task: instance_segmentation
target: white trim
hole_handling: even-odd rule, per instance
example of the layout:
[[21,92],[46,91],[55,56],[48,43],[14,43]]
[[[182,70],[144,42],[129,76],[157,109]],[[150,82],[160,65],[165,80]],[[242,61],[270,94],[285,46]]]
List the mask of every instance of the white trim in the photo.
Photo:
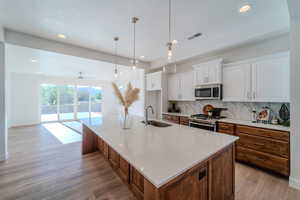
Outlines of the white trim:
[[262,56],[249,59],[239,61],[230,63],[223,64],[223,67],[233,66],[237,65],[253,63],[264,60],[274,58],[278,58],[288,56],[290,55],[290,51],[283,51],[285,52],[281,52],[267,55]]
[[41,122],[34,122],[36,123],[24,124],[18,124],[10,126],[9,128],[16,128],[25,127],[34,126],[42,124]]
[[4,161],[8,159],[8,153],[7,152],[4,154],[0,155],[0,161]]
[[300,180],[298,179],[296,179],[292,177],[290,177],[289,180],[289,186],[294,188],[300,190]]

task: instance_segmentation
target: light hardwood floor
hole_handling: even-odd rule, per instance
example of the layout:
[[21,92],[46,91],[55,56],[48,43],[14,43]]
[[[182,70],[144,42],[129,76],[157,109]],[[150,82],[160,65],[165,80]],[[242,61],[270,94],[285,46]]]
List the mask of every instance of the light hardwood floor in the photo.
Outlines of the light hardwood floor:
[[[5,199],[13,200],[17,199],[32,200],[50,199],[69,200],[88,199],[92,200],[97,199],[109,200],[118,199],[123,200],[135,199],[133,195],[114,172],[108,164],[99,153],[95,153],[84,156],[81,156],[81,143],[62,144],[45,129],[41,126],[34,126],[30,127],[14,128],[9,130],[8,140],[9,158],[6,162],[0,162],[0,200]],[[300,200],[300,191],[288,187],[288,181],[285,179],[242,164],[237,163],[236,168],[236,200]]]

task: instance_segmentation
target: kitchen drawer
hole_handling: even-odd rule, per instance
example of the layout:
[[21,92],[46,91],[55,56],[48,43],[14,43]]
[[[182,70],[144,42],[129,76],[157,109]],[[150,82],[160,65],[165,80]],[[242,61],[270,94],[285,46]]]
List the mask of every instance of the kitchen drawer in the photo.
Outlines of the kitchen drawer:
[[165,114],[163,114],[163,119],[166,120],[171,121],[172,119],[173,118],[169,115]]
[[233,124],[228,123],[218,122],[218,131],[216,132],[224,133],[232,135],[234,135],[234,131],[235,125]]
[[180,124],[183,125],[187,125],[188,127],[189,123],[189,118],[187,117],[180,117]]
[[180,117],[178,116],[171,116],[172,122],[174,123],[178,123],[179,125],[180,121]]
[[239,145],[237,145],[236,158],[237,160],[252,164],[272,171],[281,174],[285,176],[289,176],[289,160],[285,158],[280,157],[266,153],[260,152],[255,150],[247,149],[249,148],[244,148]]
[[236,133],[243,133],[251,135],[253,135],[270,138],[280,140],[287,141],[288,143],[289,139],[289,132],[279,131],[267,129],[252,127],[240,125],[237,125],[236,128]]
[[271,153],[271,154],[287,158],[289,158],[289,143],[285,141],[276,140],[269,138],[255,136],[242,133],[237,133],[237,136],[241,137],[238,139],[237,144],[243,147],[248,148],[255,150],[260,151],[267,153]]
[[179,124],[180,122],[180,117],[179,116],[171,115],[163,114],[163,119],[168,121],[172,121],[171,122]]

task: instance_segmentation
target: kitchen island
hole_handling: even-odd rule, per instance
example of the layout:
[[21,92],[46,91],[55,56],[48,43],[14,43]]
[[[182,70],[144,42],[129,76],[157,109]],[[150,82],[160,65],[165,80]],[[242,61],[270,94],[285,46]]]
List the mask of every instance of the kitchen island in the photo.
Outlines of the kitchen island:
[[117,116],[112,115],[110,116],[104,116],[101,121],[83,120],[83,131],[82,154],[87,154],[97,151],[101,152],[124,182],[132,191],[138,199],[153,200],[175,200],[179,199],[204,200],[208,199],[213,200],[229,200],[234,199],[234,159],[235,161],[234,143],[237,139],[237,137],[216,133],[200,129],[174,124],[168,127],[155,127],[151,125],[146,126],[141,122],[143,118],[135,117],[132,128],[127,130],[121,129]]

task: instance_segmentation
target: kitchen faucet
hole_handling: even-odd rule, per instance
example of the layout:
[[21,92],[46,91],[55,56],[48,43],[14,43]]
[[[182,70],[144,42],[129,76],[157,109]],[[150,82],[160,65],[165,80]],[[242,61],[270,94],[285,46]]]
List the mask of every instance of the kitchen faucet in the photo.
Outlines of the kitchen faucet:
[[154,113],[154,111],[152,106],[150,105],[146,107],[145,110],[145,125],[148,125],[148,109],[150,108],[152,112],[153,115]]

